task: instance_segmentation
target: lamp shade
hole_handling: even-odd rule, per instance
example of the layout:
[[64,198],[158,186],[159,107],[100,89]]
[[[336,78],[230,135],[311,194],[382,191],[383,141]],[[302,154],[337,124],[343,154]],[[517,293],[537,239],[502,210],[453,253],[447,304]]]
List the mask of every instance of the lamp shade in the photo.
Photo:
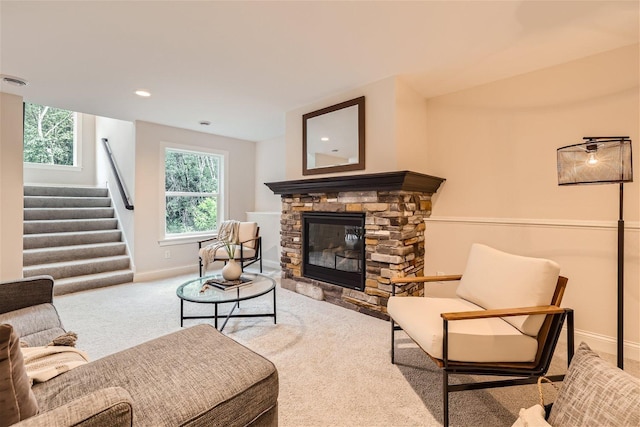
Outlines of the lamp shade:
[[566,146],[557,149],[557,158],[558,180],[559,185],[620,183],[633,181],[632,154],[631,140],[627,137],[584,137],[585,143]]

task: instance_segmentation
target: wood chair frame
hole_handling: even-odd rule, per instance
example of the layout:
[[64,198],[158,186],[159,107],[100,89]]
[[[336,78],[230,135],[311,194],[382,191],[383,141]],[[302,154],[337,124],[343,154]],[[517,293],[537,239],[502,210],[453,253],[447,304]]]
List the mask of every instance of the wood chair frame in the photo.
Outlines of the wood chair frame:
[[[262,254],[261,237],[259,234],[260,227],[257,227],[255,237],[237,243],[240,247],[240,257],[235,260],[239,260],[241,267],[241,269],[244,273],[244,268],[253,264],[259,261],[259,270],[261,274],[263,270],[262,261]],[[251,241],[255,241],[255,252],[253,256],[245,258],[243,245]],[[216,236],[212,238],[206,239],[198,242],[198,251],[203,247],[203,243],[219,241]],[[202,258],[199,256],[199,276],[203,277],[203,265]],[[224,261],[225,266],[228,261],[228,258],[219,258],[215,257],[210,262]]]
[[[502,387],[536,383],[539,377],[544,376],[548,370],[565,320],[567,321],[567,356],[569,365],[574,353],[574,317],[572,309],[559,307],[568,281],[566,277],[559,276],[551,303],[547,306],[483,310],[463,312],[441,313],[443,321],[443,359],[438,359],[425,352],[442,370],[443,374],[442,390],[443,394],[443,425],[447,427],[449,423],[449,392]],[[452,321],[537,314],[544,314],[546,317],[537,336],[538,350],[534,362],[488,363],[450,361],[448,357],[448,323]],[[447,276],[430,276],[392,279],[392,295],[396,296],[396,286],[401,284],[453,281],[462,279],[462,275],[451,275]],[[453,374],[482,375],[520,377],[512,379],[455,384],[449,384],[449,377]],[[395,365],[395,331],[403,329],[390,317],[391,329],[391,362]],[[565,375],[555,375],[546,377],[552,381],[562,381]]]

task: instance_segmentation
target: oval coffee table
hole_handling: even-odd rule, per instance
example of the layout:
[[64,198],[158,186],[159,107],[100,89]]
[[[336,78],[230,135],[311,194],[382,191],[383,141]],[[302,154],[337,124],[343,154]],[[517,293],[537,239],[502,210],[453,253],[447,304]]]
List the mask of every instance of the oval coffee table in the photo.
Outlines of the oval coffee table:
[[[211,285],[203,290],[204,283],[211,279],[223,280],[220,275],[205,276],[188,281],[178,287],[176,293],[180,300],[180,325],[182,328],[184,319],[214,319],[216,330],[218,326],[218,318],[225,317],[224,322],[219,330],[222,331],[230,318],[249,317],[273,317],[276,324],[276,284],[275,280],[263,274],[251,273],[242,273],[241,279],[251,281],[233,289],[220,289]],[[273,291],[273,313],[233,314],[241,301],[252,299]],[[184,305],[185,301],[196,303],[214,305],[214,316],[184,316]],[[218,305],[224,303],[235,303],[227,314],[219,314]]]

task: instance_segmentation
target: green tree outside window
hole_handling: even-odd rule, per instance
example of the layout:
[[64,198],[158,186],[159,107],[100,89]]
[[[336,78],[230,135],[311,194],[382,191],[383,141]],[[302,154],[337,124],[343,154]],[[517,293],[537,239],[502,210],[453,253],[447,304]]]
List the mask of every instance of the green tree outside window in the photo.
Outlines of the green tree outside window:
[[218,205],[220,197],[220,176],[223,157],[215,154],[192,152],[166,148],[165,153],[165,199],[166,205],[165,230],[166,234],[178,234],[212,232],[217,230],[218,218]]
[[24,103],[24,162],[55,165],[75,166],[75,113],[71,111],[29,103]]

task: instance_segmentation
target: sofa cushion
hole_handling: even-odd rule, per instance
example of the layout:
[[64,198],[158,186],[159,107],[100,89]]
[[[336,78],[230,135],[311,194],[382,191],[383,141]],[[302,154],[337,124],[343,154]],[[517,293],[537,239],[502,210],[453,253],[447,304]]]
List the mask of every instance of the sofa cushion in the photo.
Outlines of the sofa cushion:
[[70,402],[84,395],[106,387],[123,387],[132,397],[134,426],[245,426],[265,413],[270,413],[276,406],[278,391],[278,378],[276,369],[271,362],[222,334],[210,325],[203,324],[178,331],[76,368],[44,383],[34,385],[33,390],[42,406],[41,410],[48,410]]
[[587,344],[581,342],[571,362],[549,417],[549,423],[555,427],[576,426],[632,426],[636,427],[640,425],[640,380],[600,358],[595,352],[591,351]]
[[[529,307],[549,305],[552,300],[558,279],[560,270],[559,265],[551,260],[514,255],[497,250],[481,244],[472,244],[465,270],[457,290],[458,296],[486,309]],[[526,334],[535,337],[543,323],[545,316],[541,315],[507,317],[503,319]]]
[[[534,360],[537,352],[537,340],[525,334],[500,318],[449,321],[449,360],[472,362],[529,362]],[[428,354],[438,359],[443,358],[443,321],[439,313],[483,310],[478,306],[459,298],[402,297],[396,296],[389,299],[387,309],[390,316]]]
[[9,426],[37,414],[38,410],[37,402],[32,390],[25,368],[17,334],[13,330],[13,326],[6,324],[0,324],[0,426]]
[[39,346],[45,346],[55,338],[65,333],[65,331],[55,308],[52,304],[47,303],[37,305],[24,308],[7,313],[0,314],[0,323],[4,323],[11,324],[20,340],[24,342],[30,347]]

